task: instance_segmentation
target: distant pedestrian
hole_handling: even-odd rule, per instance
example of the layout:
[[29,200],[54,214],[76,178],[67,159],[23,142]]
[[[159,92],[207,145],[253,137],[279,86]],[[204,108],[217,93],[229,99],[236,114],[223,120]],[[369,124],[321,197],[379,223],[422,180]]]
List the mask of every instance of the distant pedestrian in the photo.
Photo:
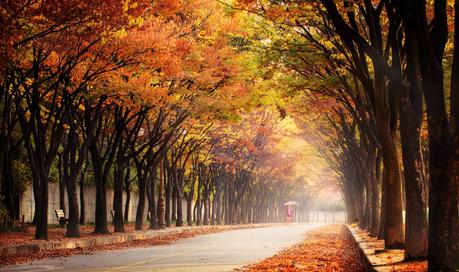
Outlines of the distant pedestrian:
[[284,203],[284,207],[286,208],[285,213],[286,219],[286,223],[288,223],[292,222],[293,215],[293,211],[292,207],[293,205],[297,205],[297,202],[295,201],[286,201],[288,202]]
[[287,207],[286,205],[286,222],[287,224],[292,222],[293,212],[292,208],[289,204]]

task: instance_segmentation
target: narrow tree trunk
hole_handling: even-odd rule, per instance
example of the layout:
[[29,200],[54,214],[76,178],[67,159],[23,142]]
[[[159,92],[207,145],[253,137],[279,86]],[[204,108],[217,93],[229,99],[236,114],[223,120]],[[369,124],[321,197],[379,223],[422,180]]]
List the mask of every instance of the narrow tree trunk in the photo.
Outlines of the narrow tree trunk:
[[183,209],[182,205],[183,193],[180,191],[182,190],[177,190],[176,201],[177,216],[176,221],[176,226],[178,227],[182,227],[183,225]]
[[197,199],[195,205],[196,213],[195,222],[196,220],[196,225],[198,226],[202,225],[202,219],[201,202],[201,186],[202,186],[200,178],[198,178],[197,191]]
[[157,229],[158,227],[158,221],[156,204],[155,185],[155,181],[157,178],[156,165],[152,165],[151,168],[151,178],[147,188],[147,192],[150,192],[147,194],[149,201],[149,205],[148,209],[150,213],[149,225],[149,229]]
[[36,219],[36,226],[35,239],[44,240],[48,240],[48,222],[47,218],[48,210],[48,175],[43,171],[36,171],[38,175],[34,175],[33,177],[36,183],[39,184],[37,194],[38,198],[35,199]]
[[176,184],[172,190],[172,195],[171,199],[172,203],[171,208],[171,219],[172,221],[177,220],[177,190],[176,186],[177,186]]
[[129,220],[130,201],[131,199],[130,180],[130,167],[127,167],[126,174],[124,178],[124,186],[126,194],[126,199],[124,213],[124,222],[128,222]]
[[217,200],[215,196],[215,195],[214,193],[213,202],[212,200],[211,216],[210,223],[211,225],[215,225],[216,213],[216,206]]
[[166,171],[167,175],[165,197],[165,217],[166,227],[170,227],[171,225],[171,194],[172,184],[171,176],[169,172],[170,171]]
[[191,195],[189,192],[186,198],[186,206],[187,224],[188,226],[192,226],[192,200]]
[[83,169],[80,174],[80,187],[79,185],[80,193],[80,222],[79,220],[80,225],[86,224],[85,223],[85,201],[84,184],[84,180],[85,174]]
[[380,188],[378,178],[378,172],[377,168],[379,165],[377,154],[373,154],[372,159],[370,163],[371,179],[372,201],[372,211],[370,233],[371,235],[376,237],[379,233],[380,221]]
[[66,212],[65,205],[65,189],[66,185],[64,179],[63,167],[63,163],[62,154],[59,154],[58,159],[58,165],[57,165],[59,176],[58,180],[59,190],[59,208],[64,211],[64,214]]
[[221,193],[221,189],[219,188],[216,189],[216,194],[215,198],[217,199],[216,214],[216,223],[217,225],[221,225],[222,223],[221,218],[222,220],[221,213],[222,200]]
[[381,177],[381,205],[380,222],[379,233],[377,238],[380,239],[384,239],[385,237],[385,227],[386,209],[386,198],[385,193],[386,195],[385,187],[386,187],[385,183],[386,183],[385,179],[383,177],[383,172],[382,170]]
[[123,233],[125,232],[123,218],[123,185],[124,181],[123,168],[123,162],[118,161],[116,167],[115,171],[114,184],[114,195],[113,204],[114,216],[113,221],[114,227],[114,231]]
[[209,216],[208,218],[209,212],[209,201],[208,196],[205,196],[203,203],[204,201],[204,212],[203,225],[209,225]]
[[165,219],[165,215],[164,196],[164,168],[163,163],[162,161],[159,167],[160,169],[160,177],[158,197],[158,227],[163,230],[166,226]]
[[141,230],[143,229],[144,217],[145,208],[146,188],[146,178],[152,178],[150,177],[146,177],[146,176],[139,173],[138,172],[139,192],[138,190],[139,198],[136,212],[135,229],[137,230]]

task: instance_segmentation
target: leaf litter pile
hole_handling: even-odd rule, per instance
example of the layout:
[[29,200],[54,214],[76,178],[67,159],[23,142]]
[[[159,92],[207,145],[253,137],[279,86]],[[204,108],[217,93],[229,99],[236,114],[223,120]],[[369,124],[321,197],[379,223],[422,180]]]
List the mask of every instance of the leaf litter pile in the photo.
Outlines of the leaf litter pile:
[[235,271],[254,272],[263,271],[272,272],[283,271],[281,272],[299,271],[312,272],[316,271],[327,272],[362,272],[366,271],[362,265],[357,247],[353,243],[349,232],[343,225],[330,225],[308,232],[303,242],[296,245],[258,263],[250,265]]
[[141,240],[137,240],[119,243],[84,248],[66,249],[46,250],[30,253],[22,253],[12,254],[5,256],[0,256],[0,265],[10,265],[23,263],[43,259],[65,257],[76,255],[89,255],[99,251],[117,250],[129,248],[142,247],[146,247],[170,244],[178,240],[194,237],[198,235],[202,235],[216,233],[231,230],[253,228],[261,227],[254,225],[239,225],[237,226],[228,226],[222,227],[216,226],[212,226],[200,228],[183,230],[182,232],[178,233],[163,234],[150,239]]

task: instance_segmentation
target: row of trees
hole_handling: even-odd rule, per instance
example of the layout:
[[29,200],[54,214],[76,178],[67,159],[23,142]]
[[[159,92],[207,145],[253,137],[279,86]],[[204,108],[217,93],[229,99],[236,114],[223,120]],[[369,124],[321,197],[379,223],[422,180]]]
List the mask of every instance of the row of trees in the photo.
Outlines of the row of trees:
[[[108,176],[116,160],[115,189],[118,200],[121,175],[129,158],[126,151],[130,149],[133,157],[138,157],[139,153],[151,154],[149,160],[154,163],[165,150],[176,130],[189,114],[181,102],[189,100],[189,95],[179,93],[188,90],[208,92],[223,82],[225,77],[216,70],[208,85],[193,79],[192,70],[179,70],[187,63],[178,63],[186,55],[190,55],[193,46],[201,46],[203,56],[208,47],[214,47],[214,43],[196,44],[196,38],[191,36],[196,15],[191,12],[192,6],[172,6],[152,5],[147,1],[122,2],[86,1],[76,4],[72,1],[53,2],[17,1],[4,1],[2,7],[6,14],[2,32],[6,36],[2,48],[2,83],[1,87],[2,123],[2,187],[12,190],[13,185],[11,162],[14,157],[24,147],[32,175],[32,184],[35,202],[36,239],[47,239],[48,189],[50,170],[60,157],[60,176],[69,194],[69,213],[68,236],[78,236],[78,205],[76,199],[76,185],[83,163],[90,160],[96,188],[96,221],[95,232],[107,233],[106,194]],[[199,66],[203,74],[215,69],[226,56],[222,54],[214,62]],[[146,136],[137,142],[141,128]],[[10,198],[6,202],[11,202],[11,191],[5,195]],[[179,19],[175,14],[180,12],[184,15]],[[142,171],[138,176],[142,180],[145,175]],[[148,157],[143,157],[140,163],[144,163]]]
[[[283,203],[292,197],[301,201],[305,215],[311,199],[302,179],[295,179],[293,158],[285,155],[277,146],[275,128],[285,116],[280,108],[258,105],[250,113],[242,114],[238,108],[252,82],[240,76],[245,66],[235,62],[247,52],[239,42],[237,18],[212,1],[156,1],[34,1],[2,1],[0,88],[1,129],[0,134],[0,183],[9,215],[13,219],[18,216],[14,199],[25,173],[30,171],[35,202],[35,239],[48,239],[48,185],[54,175],[60,183],[62,208],[66,190],[68,198],[68,212],[67,237],[80,237],[79,225],[85,223],[84,186],[91,184],[96,188],[95,233],[108,233],[107,188],[113,188],[114,232],[124,232],[132,190],[138,193],[135,227],[142,230],[148,210],[150,228],[169,226],[174,219],[178,227],[184,225],[185,213],[187,224],[224,224],[276,221],[282,221]],[[182,199],[186,199],[186,207],[182,207]]]
[[[268,52],[267,62],[281,64],[277,66],[293,94],[296,105],[291,104],[292,112],[299,113],[296,118],[303,121],[307,139],[313,144],[339,176],[338,180],[348,212],[349,222],[357,219],[361,227],[368,230],[370,234],[384,239],[386,248],[405,248],[405,259],[427,258],[430,271],[453,271],[459,267],[458,170],[458,108],[459,34],[458,1],[437,0],[433,1],[335,1],[331,0],[309,1],[249,1],[239,1],[237,7],[261,16],[270,22],[259,20],[255,23],[265,25],[261,46]],[[402,215],[406,209],[405,225]],[[308,110],[300,109],[308,105]]]

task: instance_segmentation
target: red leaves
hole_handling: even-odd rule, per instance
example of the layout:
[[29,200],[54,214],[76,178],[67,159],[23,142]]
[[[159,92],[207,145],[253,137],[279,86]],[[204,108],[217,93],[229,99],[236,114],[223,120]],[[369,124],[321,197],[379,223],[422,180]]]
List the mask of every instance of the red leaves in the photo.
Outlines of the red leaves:
[[320,228],[316,230],[309,232],[306,236],[305,240],[300,244],[294,246],[270,258],[264,260],[256,264],[245,267],[241,271],[306,271],[311,272],[315,271],[338,272],[361,272],[365,271],[360,262],[358,250],[352,242],[348,232],[344,227],[337,225],[333,225]]

